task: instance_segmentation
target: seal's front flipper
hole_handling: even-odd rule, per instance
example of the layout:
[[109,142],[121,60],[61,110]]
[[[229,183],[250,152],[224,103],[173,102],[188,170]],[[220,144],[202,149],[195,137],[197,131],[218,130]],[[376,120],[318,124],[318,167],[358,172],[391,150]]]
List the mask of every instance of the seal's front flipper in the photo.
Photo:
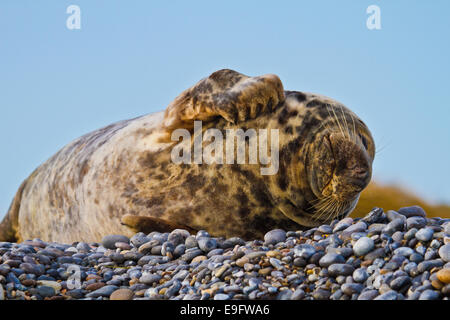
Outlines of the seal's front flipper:
[[221,117],[232,123],[255,118],[263,113],[272,111],[285,99],[283,85],[277,75],[270,74],[254,77],[250,77],[228,69],[223,69],[213,73],[207,78],[201,80],[197,84],[181,93],[175,100],[170,103],[165,112],[163,125],[168,131],[172,131],[177,128],[192,128],[194,120],[209,121]]
[[121,224],[126,226],[130,228],[135,232],[142,232],[147,234],[154,231],[161,232],[170,232],[176,229],[185,229],[191,233],[195,233],[198,231],[187,226],[174,223],[161,219],[153,217],[140,216],[127,214],[121,218]]

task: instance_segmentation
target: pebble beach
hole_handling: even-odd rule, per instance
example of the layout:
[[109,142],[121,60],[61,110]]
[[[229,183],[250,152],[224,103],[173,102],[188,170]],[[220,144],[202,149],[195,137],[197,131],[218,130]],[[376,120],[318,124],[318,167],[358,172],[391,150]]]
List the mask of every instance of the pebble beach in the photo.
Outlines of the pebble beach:
[[67,300],[72,299],[95,300],[264,300],[269,299],[292,300],[448,300],[450,295],[450,219],[428,218],[422,208],[415,206],[386,211],[376,207],[363,218],[347,218],[307,230],[271,230],[261,239],[246,241],[237,237],[225,239],[212,237],[205,230],[192,235],[186,230],[177,229],[169,233],[138,233],[130,238],[120,235],[106,235],[100,243],[77,242],[72,244],[53,243],[35,239],[18,243],[0,242],[0,300]]

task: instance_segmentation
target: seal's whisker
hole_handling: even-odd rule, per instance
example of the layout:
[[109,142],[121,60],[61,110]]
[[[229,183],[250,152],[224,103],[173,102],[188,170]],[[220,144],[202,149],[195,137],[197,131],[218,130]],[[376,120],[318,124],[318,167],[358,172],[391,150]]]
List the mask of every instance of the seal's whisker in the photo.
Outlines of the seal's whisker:
[[[343,136],[345,136],[344,132],[342,128],[341,123],[340,123],[338,118],[333,108],[330,107],[334,115],[334,119],[337,121],[335,121],[338,126],[340,131]],[[330,115],[331,117],[331,114]]]
[[[323,121],[322,119],[322,124],[320,125],[319,130],[323,127],[325,127],[329,133],[332,133],[334,131],[331,127],[330,122],[329,124],[329,120],[324,119]],[[333,118],[332,121],[334,122]]]
[[317,220],[320,219],[321,216],[327,212],[334,201],[332,196],[331,195],[321,199],[322,201],[316,206],[317,210],[313,217]]
[[347,120],[346,120],[344,112],[343,107],[344,106],[340,105],[341,113],[342,113],[342,117],[344,121],[343,121],[349,140],[351,140],[350,134],[350,130],[348,126]]
[[338,203],[337,201],[333,201],[332,205],[326,217],[326,221],[328,221],[334,214],[334,213],[337,209]]
[[353,140],[352,140],[355,144],[356,142],[356,127],[353,114],[350,111],[351,120],[352,118],[353,128]]

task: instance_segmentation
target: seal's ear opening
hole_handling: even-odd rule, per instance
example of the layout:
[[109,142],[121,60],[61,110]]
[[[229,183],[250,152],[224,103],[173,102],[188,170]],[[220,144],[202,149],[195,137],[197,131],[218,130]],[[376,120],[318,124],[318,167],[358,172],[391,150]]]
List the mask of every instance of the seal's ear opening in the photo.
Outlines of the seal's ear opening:
[[211,121],[220,117],[232,123],[252,119],[265,112],[270,112],[279,106],[285,100],[283,86],[278,76],[271,74],[255,77],[249,77],[232,70],[224,69],[213,73],[207,78],[201,80],[197,84],[181,93],[174,101],[170,103],[165,112],[163,123],[163,128],[170,132],[178,128],[190,129],[194,120]]

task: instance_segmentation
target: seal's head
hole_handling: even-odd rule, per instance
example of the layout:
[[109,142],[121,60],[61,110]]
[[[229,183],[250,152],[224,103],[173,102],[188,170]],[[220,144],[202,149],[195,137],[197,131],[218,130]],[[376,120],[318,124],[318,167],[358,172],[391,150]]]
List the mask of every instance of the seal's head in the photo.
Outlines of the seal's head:
[[[286,92],[286,100],[285,107],[288,111],[284,114],[292,113],[297,115],[286,121],[286,125],[297,129],[290,131],[290,144],[297,141],[298,149],[287,149],[297,152],[288,165],[292,174],[290,178],[297,187],[292,189],[288,196],[292,205],[307,213],[300,218],[294,214],[294,218],[304,225],[313,226],[329,222],[334,219],[339,219],[349,214],[356,206],[360,193],[367,185],[371,178],[375,149],[375,145],[369,129],[354,113],[338,102],[323,96],[298,92]],[[298,197],[299,191],[305,197]]]
[[[345,125],[345,117],[341,119],[335,119],[336,123],[341,123],[341,126],[326,127],[315,137],[314,142],[311,146],[311,153],[308,154],[308,160],[306,168],[310,185],[312,190],[319,200],[314,206],[318,213],[327,210],[336,213],[344,214],[354,208],[359,197],[360,192],[366,187],[370,180],[374,155],[374,145],[373,140],[366,126],[358,120],[356,120],[355,127],[351,129]],[[353,118],[349,111],[348,115]]]

